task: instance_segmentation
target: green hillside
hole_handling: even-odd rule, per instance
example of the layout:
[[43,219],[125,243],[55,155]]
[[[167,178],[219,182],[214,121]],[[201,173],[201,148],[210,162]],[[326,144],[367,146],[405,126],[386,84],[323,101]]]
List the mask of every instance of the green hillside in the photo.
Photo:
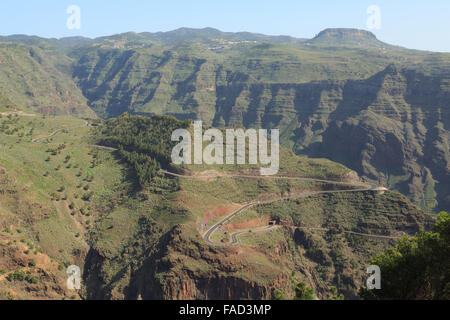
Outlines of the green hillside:
[[[422,228],[429,229],[433,220],[395,191],[380,195],[375,191],[346,192],[361,184],[350,170],[326,160],[299,158],[282,148],[282,175],[306,177],[308,172],[311,176],[333,180],[327,183],[312,180],[258,179],[234,177],[216,167],[213,176],[210,170],[195,173],[205,178],[174,178],[161,173],[146,176],[134,160],[149,152],[132,129],[139,128],[138,135],[161,140],[161,151],[166,147],[163,128],[186,126],[186,122],[177,121],[173,118],[146,118],[126,115],[106,122],[96,121],[88,128],[89,122],[73,118],[12,116],[2,118],[2,127],[8,126],[8,133],[0,133],[1,190],[0,249],[4,254],[0,260],[0,293],[7,298],[85,298],[108,299],[112,298],[183,299],[270,298],[273,289],[281,289],[288,295],[292,294],[291,282],[295,280],[307,281],[320,298],[330,297],[334,285],[349,298],[354,298],[361,283],[365,265],[371,255],[390,247],[395,241],[348,234],[348,232],[396,237],[404,233],[412,234]],[[208,245],[202,237],[206,228],[245,203],[256,199],[275,199],[273,204],[260,206],[237,217],[223,228],[231,232],[264,226],[272,219],[282,219],[286,224],[266,233],[248,233],[241,238],[238,246],[225,247]],[[76,295],[65,289],[65,268],[73,263],[82,267],[84,288]],[[302,196],[303,192],[317,192],[322,190],[345,190],[344,193]],[[150,151],[160,166],[165,165],[157,150]],[[112,147],[114,143],[122,145],[124,152]],[[294,199],[284,201],[275,200],[287,196]],[[54,137],[45,137],[62,128]],[[345,183],[334,185],[337,178]],[[224,287],[235,289],[222,292]],[[326,231],[310,229],[318,227]],[[306,242],[301,237],[311,239]]]
[[427,211],[436,212],[449,207],[448,191],[449,185],[449,94],[450,54],[405,49],[384,43],[369,32],[353,29],[326,29],[310,40],[248,33],[226,33],[212,28],[198,29],[181,28],[170,32],[158,33],[127,33],[94,39],[78,38],[48,39],[19,35],[1,38],[0,55],[0,108],[5,111],[14,110],[62,115],[93,116],[91,109],[101,118],[117,117],[125,112],[146,115],[173,115],[180,119],[200,119],[215,126],[243,126],[281,129],[283,144],[298,154],[327,158],[344,164],[363,176],[400,191]]
[[[326,29],[311,40],[303,43],[278,42],[267,39],[254,42],[234,41],[233,45],[218,47],[205,41],[221,35],[213,31],[185,29],[161,35],[158,41],[148,34],[125,34],[98,40],[88,48],[73,50],[79,59],[74,68],[74,77],[93,109],[102,117],[114,117],[126,112],[137,114],[169,114],[181,119],[200,119],[215,126],[241,126],[282,129],[282,143],[297,153],[317,157],[325,157],[344,164],[366,177],[400,191],[429,212],[448,208],[449,155],[448,150],[450,55],[410,50],[385,44],[369,32],[351,29]],[[122,45],[143,39],[151,45],[132,49]],[[186,42],[168,41],[176,35],[186,38]]]
[[0,98],[0,109],[8,111],[20,110],[28,112],[55,115],[95,116],[92,111],[86,104],[86,100],[71,78],[70,73],[72,61],[65,54],[42,49],[38,47],[12,43],[0,42]]
[[[78,37],[51,39],[20,35],[0,38],[0,299],[269,299],[277,289],[290,299],[294,294],[293,284],[302,281],[314,290],[318,299],[327,299],[341,292],[347,299],[357,298],[370,258],[393,247],[400,236],[431,229],[436,211],[450,209],[450,108],[450,54],[405,49],[384,43],[369,32],[352,29],[326,29],[310,40],[248,33],[226,33],[212,28],[196,29],[185,28],[163,33],[127,33],[94,39]],[[253,176],[258,165],[232,166],[224,165],[172,166],[170,134],[177,128],[192,129],[191,120],[204,120],[205,127],[281,129],[280,171],[277,177],[262,178]],[[66,289],[66,267],[75,264],[83,270],[83,290],[74,293]]]

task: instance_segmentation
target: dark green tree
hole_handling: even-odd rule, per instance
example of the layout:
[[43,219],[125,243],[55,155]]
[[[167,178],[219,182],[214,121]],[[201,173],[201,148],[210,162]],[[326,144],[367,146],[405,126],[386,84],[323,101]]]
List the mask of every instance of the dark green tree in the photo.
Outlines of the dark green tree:
[[400,239],[394,248],[378,255],[371,260],[371,264],[379,266],[381,270],[381,290],[368,290],[363,287],[360,291],[360,296],[364,299],[380,299],[413,300],[417,299],[426,300],[446,300],[450,299],[450,215],[445,212],[441,212],[431,233],[422,231],[412,237],[406,236]]
[[315,300],[314,291],[312,288],[307,287],[305,283],[304,282],[300,282],[296,285],[295,289],[295,293],[294,300]]
[[272,299],[273,300],[286,300],[285,296],[284,295],[283,291],[279,290],[280,289],[275,289],[272,294],[271,300]]

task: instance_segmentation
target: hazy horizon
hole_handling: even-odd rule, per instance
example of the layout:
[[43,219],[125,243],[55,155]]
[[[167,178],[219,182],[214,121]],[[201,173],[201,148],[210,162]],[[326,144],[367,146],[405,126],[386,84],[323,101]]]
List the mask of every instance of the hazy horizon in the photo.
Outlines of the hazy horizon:
[[[280,35],[298,38],[312,38],[321,31],[328,28],[353,28],[371,31],[383,42],[413,49],[442,52],[450,52],[450,41],[446,41],[450,27],[448,17],[450,13],[450,1],[436,0],[432,4],[419,1],[351,1],[344,3],[325,0],[316,3],[288,0],[274,2],[265,0],[244,2],[235,0],[231,0],[226,3],[212,3],[204,0],[190,1],[169,0],[162,3],[139,1],[135,0],[107,2],[103,0],[92,2],[86,0],[64,1],[45,0],[38,3],[28,3],[21,0],[6,5],[0,13],[1,35],[34,35],[45,38],[60,38],[77,36],[95,38],[129,32],[148,32],[152,33],[172,31],[181,28],[191,28],[200,29],[209,27],[226,32],[249,32],[275,36]],[[66,23],[69,17],[68,8],[73,5],[80,8],[81,23],[79,29],[68,29]],[[378,23],[369,25],[376,14]]]
[[[44,39],[54,39],[58,40],[72,38],[83,38],[93,40],[101,38],[110,37],[120,34],[126,34],[130,33],[141,34],[149,33],[152,34],[173,32],[182,29],[200,30],[207,29],[213,29],[223,33],[234,33],[232,34],[245,33],[258,34],[260,35],[278,37],[291,37],[297,39],[304,39],[308,40],[312,39],[316,36],[322,31],[329,29],[351,29],[362,30],[374,33],[368,30],[353,28],[338,28],[340,27],[327,28],[319,31],[313,36],[309,38],[305,37],[298,37],[290,35],[284,34],[268,34],[257,32],[242,31],[238,31],[234,32],[221,30],[217,28],[211,27],[197,28],[181,27],[176,29],[165,31],[158,31],[154,32],[144,31],[140,32],[132,31],[128,31],[111,34],[108,34],[95,37],[91,37],[80,35],[73,35],[62,37],[43,37],[36,34],[16,34],[0,35],[6,37],[15,36],[19,36],[38,37]],[[414,50],[434,52],[441,53],[447,53],[447,51],[438,51],[423,49],[419,49],[411,48],[399,45],[395,43],[391,43],[377,37],[378,40],[390,45],[399,46],[407,49]]]

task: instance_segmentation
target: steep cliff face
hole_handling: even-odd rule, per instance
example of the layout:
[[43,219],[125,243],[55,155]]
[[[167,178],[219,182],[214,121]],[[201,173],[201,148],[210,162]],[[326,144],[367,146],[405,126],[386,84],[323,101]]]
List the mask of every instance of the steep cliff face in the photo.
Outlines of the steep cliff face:
[[44,50],[38,47],[18,44],[0,42],[0,111],[9,111],[22,110],[51,115],[68,115],[96,117],[94,112],[88,107],[80,89],[75,84],[72,79],[70,70],[72,62],[68,57]]
[[331,81],[303,84],[241,85],[221,86],[217,87],[218,102],[213,123],[218,126],[223,125],[243,125],[249,127],[280,128],[282,143],[292,148],[296,153],[316,157],[325,157],[354,169],[362,176],[379,182],[406,194],[429,211],[436,206],[436,195],[439,209],[449,208],[448,195],[450,179],[449,135],[450,119],[449,113],[450,91],[449,80],[444,77],[432,77],[410,70],[401,69],[391,64],[385,70],[366,80],[352,81]]
[[[251,263],[243,255],[242,248],[214,248],[209,246],[197,236],[192,238],[187,226],[178,226],[170,230],[158,240],[142,243],[142,251],[138,250],[128,256],[122,252],[116,256],[109,256],[94,247],[87,257],[85,267],[85,280],[87,287],[87,299],[136,299],[140,296],[144,299],[176,299],[180,300],[207,299],[269,299],[274,288],[286,288],[289,293],[291,283],[287,271],[280,274],[279,272],[272,273],[273,268],[255,270]],[[258,278],[262,270],[264,278]],[[120,267],[120,272],[115,268]],[[147,253],[153,251],[152,255]]]
[[307,42],[308,44],[313,45],[338,46],[351,46],[365,48],[382,48],[384,49],[393,47],[388,44],[382,42],[378,40],[374,34],[369,31],[349,28],[330,28],[322,31],[315,37]]
[[[87,258],[85,268],[86,297],[92,299],[189,299],[269,299],[275,289],[282,290],[288,298],[293,296],[293,284],[300,279],[314,289],[318,298],[325,299],[331,296],[331,287],[335,286],[348,298],[355,298],[357,291],[365,279],[365,270],[371,256],[392,245],[393,240],[372,238],[344,233],[345,229],[363,233],[399,235],[403,233],[413,234],[423,228],[428,230],[433,222],[431,218],[412,205],[401,195],[394,193],[379,196],[369,193],[321,196],[283,203],[276,203],[261,209],[264,214],[282,218],[289,223],[275,231],[261,235],[251,234],[243,238],[239,246],[227,247],[216,247],[208,245],[190,223],[176,226],[166,232],[158,233],[158,223],[142,223],[141,231],[130,237],[127,245],[113,255],[94,246]],[[321,230],[320,226],[328,226]]]
[[[145,35],[127,34],[85,43],[70,51],[70,56],[54,56],[44,49],[18,44],[0,44],[0,112],[16,108],[50,114],[70,114],[93,116],[83,99],[102,117],[114,117],[126,111],[137,114],[170,114],[182,118],[196,118],[217,126],[235,126],[280,128],[282,143],[299,154],[327,158],[345,164],[366,178],[400,191],[428,210],[450,208],[449,108],[450,90],[448,55],[416,52],[386,47],[368,33],[337,30],[328,30],[306,45],[263,42],[226,41],[217,47],[215,42],[178,41],[185,36],[174,35],[169,44],[147,39]],[[86,238],[90,248],[84,267],[85,298],[96,299],[224,299],[267,299],[275,288],[292,296],[292,283],[300,279],[314,288],[319,298],[328,298],[332,285],[351,299],[362,282],[369,257],[393,244],[345,232],[390,234],[413,233],[430,226],[430,218],[399,194],[391,193],[378,197],[369,192],[357,195],[312,197],[305,200],[287,201],[260,209],[256,214],[288,221],[286,225],[267,235],[243,237],[240,247],[217,248],[207,245],[196,228],[202,205],[207,203],[217,209],[217,202],[244,203],[255,199],[261,193],[290,192],[291,185],[276,185],[255,184],[250,181],[192,185],[196,198],[183,198],[164,185],[139,193],[131,188],[134,176],[116,177],[123,167],[98,175],[118,178],[107,187],[93,190],[102,194],[88,209],[94,214],[101,213]],[[287,163],[294,168],[293,174],[311,176],[320,173],[329,179],[341,178],[342,171],[329,163],[300,160],[289,154]],[[71,223],[55,238],[49,237],[46,244],[53,256],[63,249],[54,245],[73,237]],[[69,144],[71,149],[84,146],[89,137],[84,136]],[[35,235],[36,241],[58,229],[47,227]],[[9,149],[4,154],[14,154],[11,164],[18,165],[15,155],[24,155],[29,146],[14,153]],[[38,186],[47,173],[39,171],[30,185]],[[61,262],[72,261],[73,249],[64,246],[70,258]],[[87,157],[85,166],[95,165],[98,161]],[[33,158],[29,162],[33,168],[42,168],[42,163],[36,166]],[[42,193],[55,192],[53,182],[49,188]],[[28,205],[24,209],[27,220],[31,211]],[[4,254],[13,252],[1,245]],[[68,75],[72,72],[78,89]],[[22,236],[17,232],[13,234],[19,242]],[[2,240],[7,243],[12,239],[7,235]],[[77,254],[75,263],[85,257]],[[58,278],[66,276],[61,268]],[[16,258],[11,253],[6,262]],[[72,155],[87,153],[84,149]],[[20,215],[10,214],[12,220]]]
[[282,143],[292,148],[296,153],[316,157],[325,157],[354,169],[362,176],[379,182],[407,194],[417,203],[431,211],[437,204],[439,209],[449,208],[448,195],[450,179],[449,135],[450,119],[450,87],[448,78],[427,76],[416,71],[400,69],[392,64],[385,70],[366,80],[354,81],[330,81],[304,84],[242,85],[221,86],[217,87],[218,102],[213,123],[218,126],[223,125],[244,125],[248,127],[281,128]]
[[[299,154],[327,158],[342,163],[355,170],[363,177],[379,181],[406,194],[417,203],[428,210],[448,208],[449,168],[449,120],[450,86],[446,56],[418,53],[392,47],[383,48],[384,44],[369,34],[341,29],[324,31],[308,44],[290,48],[268,43],[238,47],[216,52],[202,44],[190,43],[168,48],[155,46],[144,50],[118,50],[91,48],[82,54],[74,69],[74,76],[93,109],[102,117],[116,116],[124,112],[139,114],[170,114],[182,119],[191,118],[200,119],[215,126],[236,126],[274,128],[280,128],[282,143]],[[332,38],[342,45],[333,51],[327,50],[325,44],[332,45]]]
[[[377,180],[391,188],[397,189],[409,196],[429,211],[437,205],[441,210],[449,207],[447,197],[450,180],[449,135],[450,119],[449,115],[450,89],[447,78],[426,77],[413,71],[403,70],[390,66],[383,72],[365,81],[348,83],[344,86],[342,97],[334,110],[328,114],[326,121],[318,121],[312,117],[307,118],[311,125],[298,125],[298,141],[294,148],[299,153],[304,153],[314,156],[323,156],[344,164],[357,171],[363,176],[373,180]],[[318,137],[318,141],[305,142],[309,136]],[[359,111],[353,110],[358,105]]]
[[368,31],[349,29],[328,29],[321,32],[313,39],[305,42],[296,39],[265,37],[260,35],[223,33],[212,29],[182,29],[160,34],[140,34],[130,33],[79,42],[75,38],[59,41],[21,37],[4,38],[0,48],[0,80],[3,84],[0,94],[0,109],[18,108],[50,114],[71,114],[93,116],[84,99],[101,118],[115,117],[125,112],[137,114],[170,114],[182,119],[195,118],[217,126],[234,126],[281,128],[283,144],[299,154],[324,157],[344,163],[364,177],[382,182],[404,193],[427,210],[447,209],[450,205],[449,191],[449,55],[409,50],[385,44]]
[[[125,112],[151,114],[174,114],[181,117],[197,117],[211,123],[215,117],[227,117],[217,109],[229,108],[234,105],[234,101],[242,93],[241,101],[245,103],[245,93],[251,90],[249,98],[258,98],[261,85],[275,85],[274,90],[277,84],[297,84],[323,80],[364,79],[384,69],[391,62],[411,63],[425,59],[422,54],[404,56],[404,50],[398,49],[387,51],[369,46],[356,47],[352,46],[354,33],[356,38],[380,43],[374,36],[346,31],[344,37],[335,40],[347,39],[347,44],[334,51],[313,42],[304,45],[282,44],[272,41],[236,41],[231,45],[225,45],[219,49],[208,42],[197,40],[186,41],[168,46],[157,42],[139,49],[124,48],[118,44],[127,43],[126,39],[109,39],[107,43],[119,45],[112,48],[104,42],[74,50],[73,55],[76,59],[73,71],[73,77],[89,101],[90,106],[103,117],[113,117]],[[258,85],[251,91],[253,84]]]
[[[214,248],[209,246],[201,239],[193,239],[189,237],[186,229],[178,228],[172,233],[165,252],[158,262],[156,276],[160,281],[162,299],[231,299],[235,300],[244,299],[269,299],[273,290],[279,287],[290,289],[290,282],[288,269],[281,272],[274,272],[278,269],[273,265],[273,261],[263,266],[254,265],[253,258],[247,259],[244,253],[252,251],[255,256],[264,257],[262,253],[244,248],[235,247],[225,248]],[[285,256],[287,248],[281,244],[279,256]]]

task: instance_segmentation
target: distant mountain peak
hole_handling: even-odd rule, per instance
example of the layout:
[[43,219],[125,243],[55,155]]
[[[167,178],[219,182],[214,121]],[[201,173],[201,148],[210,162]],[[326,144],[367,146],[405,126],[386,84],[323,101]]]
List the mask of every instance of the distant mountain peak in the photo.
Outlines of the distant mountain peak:
[[359,29],[345,28],[330,28],[322,31],[315,37],[308,42],[314,44],[344,45],[352,46],[373,47],[384,47],[388,45],[378,40],[376,36],[372,32],[364,30]]
[[320,32],[315,38],[326,37],[332,37],[344,39],[348,37],[352,37],[367,38],[376,40],[377,38],[372,32],[364,30],[351,28],[329,28]]

